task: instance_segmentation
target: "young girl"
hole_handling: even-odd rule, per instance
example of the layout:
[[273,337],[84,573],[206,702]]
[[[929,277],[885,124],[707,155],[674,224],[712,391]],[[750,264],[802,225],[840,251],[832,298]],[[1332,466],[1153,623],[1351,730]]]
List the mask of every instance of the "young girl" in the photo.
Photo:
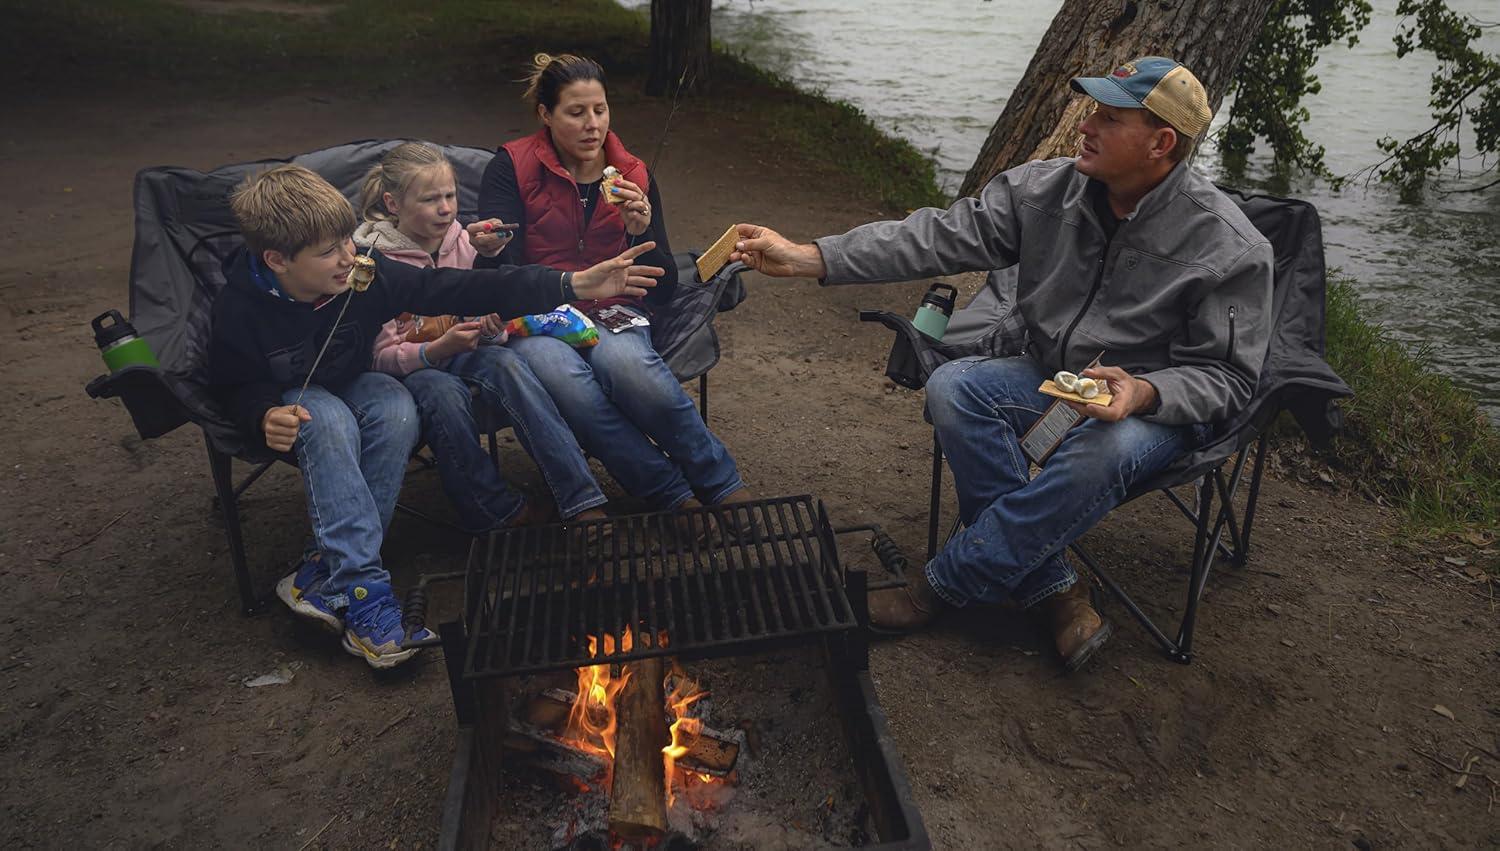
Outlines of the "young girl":
[[[441,482],[467,530],[473,533],[548,520],[552,512],[541,503],[528,503],[504,481],[482,447],[473,414],[471,387],[478,389],[478,400],[507,417],[522,445],[538,463],[563,519],[603,519],[606,499],[589,470],[585,456],[546,390],[521,357],[497,343],[504,322],[494,314],[483,318],[435,317],[392,320],[383,327],[374,345],[374,369],[401,378],[418,406],[424,438],[435,454]],[[408,142],[394,147],[366,177],[359,207],[363,221],[353,237],[361,248],[373,245],[386,257],[416,266],[472,268],[477,254],[498,255],[511,237],[485,231],[483,222],[465,228],[458,223],[455,172],[440,150],[426,143]],[[435,339],[408,341],[424,337],[418,325],[453,323]]]
[[552,338],[528,337],[510,342],[548,391],[589,453],[600,459],[626,490],[666,508],[750,499],[736,465],[723,443],[707,428],[690,399],[652,345],[650,327],[638,322],[649,318],[652,306],[668,303],[676,283],[676,269],[668,245],[658,189],[644,164],[611,131],[604,72],[596,62],[579,56],[537,54],[526,94],[543,126],[536,133],[504,144],[486,170],[479,194],[479,212],[520,226],[519,238],[501,247],[498,263],[541,264],[572,271],[651,239],[657,246],[640,260],[667,270],[649,295],[574,303],[600,326],[598,346],[578,351]]

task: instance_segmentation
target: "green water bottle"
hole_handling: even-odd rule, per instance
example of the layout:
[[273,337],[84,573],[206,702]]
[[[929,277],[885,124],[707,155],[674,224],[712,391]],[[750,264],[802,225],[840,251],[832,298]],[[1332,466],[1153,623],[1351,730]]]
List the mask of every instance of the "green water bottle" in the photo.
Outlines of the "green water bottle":
[[115,310],[110,310],[94,318],[92,322],[96,343],[100,349],[104,362],[112,373],[125,367],[136,365],[160,367],[159,362],[146,340],[138,336],[136,329]]
[[[932,285],[921,301],[912,321],[917,330],[936,341],[941,341],[944,335],[956,301],[957,291],[955,287],[941,283]],[[946,290],[946,294],[941,291]]]

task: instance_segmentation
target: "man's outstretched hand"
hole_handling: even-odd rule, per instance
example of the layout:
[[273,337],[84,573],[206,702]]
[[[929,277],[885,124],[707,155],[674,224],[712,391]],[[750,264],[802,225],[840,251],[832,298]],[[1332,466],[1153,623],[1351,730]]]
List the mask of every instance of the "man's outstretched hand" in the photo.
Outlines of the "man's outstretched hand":
[[635,265],[635,259],[656,247],[655,241],[649,241],[630,248],[616,257],[574,274],[571,281],[574,292],[579,299],[604,299],[623,295],[640,297],[646,295],[647,289],[656,285],[656,278],[664,274],[666,270],[655,266]]
[[1068,400],[1064,402],[1076,411],[1086,416],[1109,422],[1115,422],[1135,414],[1151,411],[1157,404],[1157,390],[1150,382],[1135,377],[1118,367],[1102,366],[1083,370],[1082,376],[1105,381],[1113,398],[1108,406],[1085,404]]
[[731,262],[741,261],[752,269],[772,277],[807,277],[820,279],[826,276],[826,268],[821,252],[815,244],[798,244],[792,242],[773,230],[758,225],[742,223],[736,225],[738,239],[729,258]]

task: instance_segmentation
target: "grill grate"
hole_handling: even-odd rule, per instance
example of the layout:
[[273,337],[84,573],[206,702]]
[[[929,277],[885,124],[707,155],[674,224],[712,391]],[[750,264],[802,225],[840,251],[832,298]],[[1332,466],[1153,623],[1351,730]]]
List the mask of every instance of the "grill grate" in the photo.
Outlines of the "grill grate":
[[557,524],[496,532],[474,545],[468,577],[469,640],[463,673],[468,677],[504,676],[619,662],[659,655],[704,656],[746,652],[755,644],[853,629],[857,623],[845,591],[832,532],[823,505],[807,496],[764,499],[732,505],[643,514],[577,524]]

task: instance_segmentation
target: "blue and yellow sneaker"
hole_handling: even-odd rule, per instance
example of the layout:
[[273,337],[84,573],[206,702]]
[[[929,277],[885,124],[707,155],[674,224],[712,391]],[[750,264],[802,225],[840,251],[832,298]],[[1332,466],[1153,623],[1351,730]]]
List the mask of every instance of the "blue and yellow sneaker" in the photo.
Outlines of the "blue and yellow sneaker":
[[[402,622],[402,610],[387,583],[368,583],[353,587],[349,592],[350,602],[346,615],[343,643],[344,649],[352,655],[363,657],[371,667],[382,669],[394,667],[412,658],[420,648],[402,646],[407,639]],[[409,638],[414,641],[430,639],[434,633],[422,627]]]
[[277,596],[296,614],[310,621],[323,630],[338,636],[344,629],[344,620],[325,601],[322,595],[323,587],[331,572],[318,553],[313,552],[304,556],[297,570],[281,579],[276,586]]

